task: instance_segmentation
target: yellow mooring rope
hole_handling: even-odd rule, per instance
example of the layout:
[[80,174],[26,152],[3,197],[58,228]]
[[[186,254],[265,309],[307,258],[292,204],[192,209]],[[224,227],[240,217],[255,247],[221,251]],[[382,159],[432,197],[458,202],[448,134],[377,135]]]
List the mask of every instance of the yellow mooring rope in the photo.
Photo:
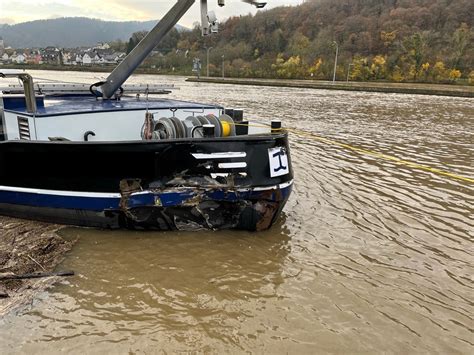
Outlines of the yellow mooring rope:
[[[374,151],[357,147],[319,136],[313,133],[293,128],[282,128],[278,129],[273,129],[273,131],[287,131],[301,136],[305,136],[324,143],[341,147],[358,153],[372,156],[413,168],[430,172],[438,175],[445,176],[455,179],[461,180],[470,183],[474,183],[474,179],[454,173],[409,161],[398,158],[397,157]],[[243,126],[263,128],[269,128],[271,127],[266,125],[244,124],[233,123],[236,126]]]

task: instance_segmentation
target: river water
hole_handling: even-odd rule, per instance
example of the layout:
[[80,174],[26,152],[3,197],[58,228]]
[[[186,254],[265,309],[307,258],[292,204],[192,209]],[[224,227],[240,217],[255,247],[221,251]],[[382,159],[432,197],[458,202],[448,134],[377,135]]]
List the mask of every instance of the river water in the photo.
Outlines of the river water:
[[[243,352],[270,353],[474,353],[474,211],[474,184],[438,175],[291,134],[291,150],[295,172],[294,192],[279,223],[269,231],[256,234],[234,231],[152,233],[65,228],[60,233],[68,238],[80,238],[59,269],[73,269],[78,275],[58,284],[18,316],[10,316],[0,321],[0,352],[70,353]],[[284,126],[307,130],[334,140],[474,178],[474,103],[472,99],[445,97],[186,83],[183,77],[134,76],[130,81],[150,83],[174,83],[182,88],[171,97],[244,108],[247,119],[282,119]],[[33,72],[36,77],[91,83],[102,75],[92,73]]]

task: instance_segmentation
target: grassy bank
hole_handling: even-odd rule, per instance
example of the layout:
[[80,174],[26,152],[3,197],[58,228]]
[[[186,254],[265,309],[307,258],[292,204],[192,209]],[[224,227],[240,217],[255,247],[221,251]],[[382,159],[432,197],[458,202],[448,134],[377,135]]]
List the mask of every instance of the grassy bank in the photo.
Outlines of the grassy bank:
[[280,87],[306,88],[334,90],[359,91],[370,92],[395,93],[433,95],[460,97],[474,97],[474,86],[460,85],[436,84],[412,83],[367,82],[338,82],[334,83],[326,81],[304,80],[278,79],[254,79],[232,78],[201,77],[200,79],[192,77],[186,81],[195,82],[242,85],[269,86]]

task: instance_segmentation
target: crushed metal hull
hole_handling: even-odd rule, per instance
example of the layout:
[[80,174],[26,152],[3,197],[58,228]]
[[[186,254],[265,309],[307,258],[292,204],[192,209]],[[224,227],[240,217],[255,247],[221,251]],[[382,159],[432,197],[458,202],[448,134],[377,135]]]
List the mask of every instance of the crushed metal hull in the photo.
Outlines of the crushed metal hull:
[[[55,142],[0,142],[0,214],[57,223],[90,227],[165,230],[232,229],[257,231],[268,229],[277,219],[291,193],[293,177],[286,134],[226,139],[183,140],[171,142],[85,143]],[[269,152],[281,149],[287,160],[285,164],[286,173],[271,177]]]
[[[20,204],[16,203],[0,203],[0,214],[29,219],[80,226],[115,229],[120,228],[143,230],[184,230],[188,231],[206,229],[236,229],[256,231],[268,229],[278,217],[290,194],[293,186],[289,185],[281,188],[276,186],[273,190],[259,191],[250,193],[246,192],[241,196],[234,191],[219,190],[217,194],[230,196],[232,198],[211,198],[216,191],[202,191],[196,194],[194,190],[186,192],[186,196],[193,196],[186,202],[181,203],[167,202],[165,206],[156,204],[161,199],[168,198],[176,192],[158,194],[153,192],[148,192],[132,197],[129,205],[125,208],[120,206],[120,198],[104,201],[107,205],[101,210],[96,207],[70,208],[61,207],[66,204],[64,196],[60,197],[60,202],[55,205],[53,196],[44,195],[42,199],[37,197],[29,197],[30,193],[26,193],[22,199],[36,200],[36,206],[29,206],[24,202]],[[9,197],[5,192],[0,192],[2,202],[15,200],[19,200],[17,192],[12,192]],[[88,203],[98,205],[102,202],[92,200]],[[71,198],[70,205],[75,205]]]

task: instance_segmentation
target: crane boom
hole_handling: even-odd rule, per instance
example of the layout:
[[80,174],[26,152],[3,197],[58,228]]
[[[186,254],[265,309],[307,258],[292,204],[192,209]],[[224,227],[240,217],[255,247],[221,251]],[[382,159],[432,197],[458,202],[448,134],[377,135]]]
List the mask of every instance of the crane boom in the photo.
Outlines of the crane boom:
[[[165,36],[169,33],[195,2],[195,0],[178,0],[177,2],[158,23],[140,42],[111,73],[105,81],[92,85],[91,90],[94,85],[97,89],[93,92],[106,99],[112,98],[134,71],[138,67]],[[207,0],[200,0],[201,6],[201,14],[202,28],[203,36],[217,31],[217,21],[214,12],[207,12]],[[250,0],[241,0],[247,3],[254,5],[258,8],[264,7],[266,3]],[[225,6],[225,0],[218,0],[218,6]]]

